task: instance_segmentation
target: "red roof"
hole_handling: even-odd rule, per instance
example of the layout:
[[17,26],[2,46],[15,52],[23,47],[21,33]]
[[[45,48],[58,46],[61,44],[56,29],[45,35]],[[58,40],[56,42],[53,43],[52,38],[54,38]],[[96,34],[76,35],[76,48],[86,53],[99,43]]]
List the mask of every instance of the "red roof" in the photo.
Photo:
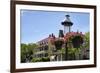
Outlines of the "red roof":
[[58,36],[58,38],[50,36],[41,40],[36,43],[39,43],[48,42],[49,39],[52,43],[53,42],[56,40],[59,40],[60,39],[64,41],[66,41],[70,38],[74,36],[78,36],[78,35],[82,37],[85,36],[81,33],[83,32],[70,32],[65,35],[63,36],[65,37],[59,38]]

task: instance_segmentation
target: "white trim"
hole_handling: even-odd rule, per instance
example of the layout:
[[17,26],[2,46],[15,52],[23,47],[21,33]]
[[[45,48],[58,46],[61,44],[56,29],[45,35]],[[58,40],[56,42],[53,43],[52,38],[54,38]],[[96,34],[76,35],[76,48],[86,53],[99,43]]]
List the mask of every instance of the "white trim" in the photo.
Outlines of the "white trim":
[[[80,65],[84,65],[85,64],[86,65],[95,63],[94,62],[94,31],[93,33],[94,29],[94,18],[93,20],[94,16],[93,17],[94,14],[93,9],[78,8],[74,8],[64,7],[55,7],[45,6],[41,6],[27,5],[16,5],[16,67],[17,69],[21,68],[19,69],[24,68],[31,68],[46,67],[61,66],[69,66]],[[74,61],[67,61],[53,62],[44,62],[46,63],[43,62],[39,63],[41,62],[37,63],[23,63],[25,64],[20,63],[20,42],[19,44],[20,40],[20,9],[24,9],[35,10],[39,10],[54,11],[60,11],[75,12],[84,12],[88,13],[86,12],[90,13],[90,32],[91,30],[90,34],[91,38],[90,36],[90,60],[86,60]]]

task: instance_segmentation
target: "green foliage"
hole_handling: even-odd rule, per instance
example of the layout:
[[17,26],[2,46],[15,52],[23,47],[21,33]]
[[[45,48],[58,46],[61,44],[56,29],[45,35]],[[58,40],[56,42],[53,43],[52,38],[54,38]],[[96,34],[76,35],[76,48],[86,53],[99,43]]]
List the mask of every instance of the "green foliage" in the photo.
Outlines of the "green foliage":
[[21,62],[23,62],[23,63],[27,61],[25,60],[31,61],[32,57],[32,56],[34,53],[34,49],[38,47],[37,46],[36,44],[21,44]]
[[81,49],[85,49],[85,48],[89,49],[89,45],[90,39],[89,35],[90,35],[88,31],[87,34],[86,32],[83,38],[82,39],[80,35],[80,37],[78,36],[73,38],[72,41],[74,48],[68,48],[68,52],[70,59],[73,59],[71,60],[76,59],[75,57],[77,57],[74,55],[78,54],[76,55],[80,54]]
[[25,62],[26,61],[27,49],[27,45],[25,44],[21,44],[21,62]]
[[31,62],[42,62],[42,59],[40,58],[32,58]]
[[85,39],[84,37],[85,41],[85,48],[89,48],[90,42],[90,35],[89,37],[90,33],[88,32],[86,33],[85,34]]
[[78,53],[80,52],[80,48],[71,48],[67,50],[69,51],[68,52],[69,54]]
[[46,62],[51,60],[49,59],[51,58],[45,57],[41,59],[43,60],[41,61]]
[[75,60],[76,58],[76,54],[79,54],[80,52],[80,48],[70,48],[69,50],[68,48],[68,53],[70,61],[71,60]]
[[43,57],[45,58],[34,58],[30,61],[33,62],[47,62],[51,60],[47,57]]
[[65,54],[65,48],[63,48],[60,50],[62,54]]

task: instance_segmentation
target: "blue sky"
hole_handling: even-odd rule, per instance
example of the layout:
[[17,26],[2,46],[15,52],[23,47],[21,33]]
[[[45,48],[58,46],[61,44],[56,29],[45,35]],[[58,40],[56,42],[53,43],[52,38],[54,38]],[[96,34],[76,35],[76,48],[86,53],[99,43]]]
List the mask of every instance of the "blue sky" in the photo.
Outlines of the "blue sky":
[[90,20],[89,17],[90,16],[89,13],[85,13],[69,12],[64,12],[58,11],[60,12],[56,11],[58,12],[50,11],[42,11],[26,10],[22,10],[20,11],[21,17],[21,23],[20,21],[21,25],[21,43],[34,43],[39,41],[49,36],[49,34],[54,33],[57,37],[60,29],[64,30],[63,29],[63,25],[62,27],[61,23],[64,19],[66,14],[69,14],[70,16],[71,21],[73,22],[73,26],[71,27],[71,31],[77,31],[77,30],[84,33],[89,31],[89,23],[90,25],[89,20]]

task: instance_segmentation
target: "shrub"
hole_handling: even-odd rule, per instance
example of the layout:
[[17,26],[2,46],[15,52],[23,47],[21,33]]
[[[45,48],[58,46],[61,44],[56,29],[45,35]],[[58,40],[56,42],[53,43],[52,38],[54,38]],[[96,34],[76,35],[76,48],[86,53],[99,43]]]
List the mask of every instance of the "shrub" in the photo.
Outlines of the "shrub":
[[46,58],[34,58],[30,61],[33,62],[45,62],[50,61],[49,57],[44,57]]
[[41,61],[45,62],[50,61],[49,57],[46,57],[41,59],[43,60]]

